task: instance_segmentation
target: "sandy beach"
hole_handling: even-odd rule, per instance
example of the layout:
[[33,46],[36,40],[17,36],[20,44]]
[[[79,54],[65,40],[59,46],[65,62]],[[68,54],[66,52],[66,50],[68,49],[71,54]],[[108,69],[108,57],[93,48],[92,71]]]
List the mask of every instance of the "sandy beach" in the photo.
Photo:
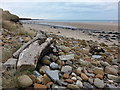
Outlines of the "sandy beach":
[[[118,42],[117,38],[116,40],[111,40],[113,41],[106,40],[103,38],[98,38],[98,37],[100,33],[93,33],[95,34],[87,32],[85,34],[83,31],[77,30],[64,29],[60,28],[52,28],[48,26],[33,24],[24,24],[22,25],[26,28],[36,29],[34,30],[39,30],[47,32],[56,34],[68,37],[71,37],[76,39],[87,40],[91,40],[101,42],[99,43],[103,42],[110,45],[113,44],[117,44]],[[71,26],[79,28],[81,28],[95,30],[109,32],[117,32],[118,28],[118,27],[117,23],[70,23],[66,22],[68,23],[64,22],[39,22],[42,23],[47,23],[56,25]],[[105,33],[104,35],[106,35]]]

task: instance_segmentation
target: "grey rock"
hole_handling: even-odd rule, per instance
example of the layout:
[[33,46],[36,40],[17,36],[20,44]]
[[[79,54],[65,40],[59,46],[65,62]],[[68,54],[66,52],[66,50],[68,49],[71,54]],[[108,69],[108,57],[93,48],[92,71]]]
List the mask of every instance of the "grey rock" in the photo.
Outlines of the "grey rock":
[[37,77],[41,75],[38,71],[33,71],[33,75],[35,75]]
[[68,55],[63,55],[59,56],[60,60],[65,61],[74,59],[74,54],[70,54]]
[[70,78],[74,81],[76,81],[78,79],[75,77]]
[[99,55],[92,55],[92,58],[97,59],[99,59],[103,56]]
[[108,66],[106,67],[105,68],[105,72],[108,74],[117,75],[118,74],[118,70],[113,67],[109,66]]
[[39,71],[40,73],[44,73],[48,70],[50,70],[50,67],[48,66],[42,66]]
[[68,84],[69,83],[63,82],[61,82],[63,86],[67,86]]
[[88,82],[84,82],[84,87],[93,89],[95,87],[93,86],[89,83]]
[[47,70],[46,73],[55,83],[58,79],[59,81],[59,78],[58,71],[56,70]]
[[72,65],[73,64],[72,61],[67,60],[65,64],[68,65]]
[[88,80],[92,85],[94,82],[95,81],[91,78],[89,78]]
[[107,74],[109,75],[107,75],[109,79],[114,81],[115,82],[120,82],[120,77],[118,76]]
[[77,80],[76,85],[81,88],[83,87],[83,83],[79,80]]
[[109,66],[109,63],[102,61],[100,61],[100,64],[106,67],[107,66]]
[[59,67],[57,63],[53,62],[50,64],[50,67],[53,69],[58,69]]
[[23,76],[18,77],[18,80],[19,86],[24,88],[27,87],[31,86],[33,83],[33,82],[30,77],[26,75],[21,75]]
[[108,84],[107,83],[106,88],[108,88],[110,90],[117,90],[119,89],[115,86]]
[[74,90],[79,90],[79,87],[76,85],[72,84],[68,84],[67,87],[68,88]]
[[64,66],[63,66],[61,70],[61,72],[67,73],[72,71],[72,67],[70,66],[66,66],[68,65]]
[[104,88],[104,84],[105,85],[103,80],[101,80],[97,78],[95,78],[94,81],[94,85],[99,88]]
[[94,77],[95,75],[96,74],[88,73],[86,69],[84,67],[84,71],[87,76]]

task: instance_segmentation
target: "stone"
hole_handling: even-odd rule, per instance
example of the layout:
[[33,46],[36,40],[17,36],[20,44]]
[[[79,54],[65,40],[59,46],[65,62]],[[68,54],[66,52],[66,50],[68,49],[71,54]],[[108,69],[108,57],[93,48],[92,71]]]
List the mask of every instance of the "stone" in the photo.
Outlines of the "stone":
[[63,86],[67,86],[69,84],[66,82],[61,82]]
[[76,81],[78,79],[75,77],[70,78],[74,81]]
[[24,88],[27,87],[31,86],[33,83],[32,79],[27,75],[21,75],[23,76],[19,76],[18,79],[19,86]]
[[107,84],[106,87],[107,88],[110,90],[114,90],[112,89],[117,90],[119,89],[117,87],[113,85]]
[[43,76],[41,75],[37,77],[37,79],[38,81],[36,82],[41,83],[42,83],[43,79]]
[[42,84],[46,85],[47,83],[51,82],[51,79],[45,74],[44,74],[42,82]]
[[109,64],[109,63],[102,61],[100,61],[100,64],[105,67],[110,65]]
[[61,45],[63,46],[56,46],[63,51],[63,52],[68,53],[71,49],[68,47]]
[[35,77],[37,76],[31,75],[27,75],[32,79],[33,83],[37,83],[38,81],[39,80]]
[[48,82],[46,86],[48,87],[46,88],[51,88],[54,83],[52,82]]
[[89,78],[88,80],[92,85],[94,82],[93,78]]
[[119,77],[114,75],[108,74],[107,77],[112,80],[115,81],[119,79]]
[[76,85],[72,84],[68,84],[67,87],[68,88],[74,90],[79,90],[79,87]]
[[96,76],[95,75],[91,73],[88,73],[86,69],[84,67],[84,72],[87,76],[92,77]]
[[93,87],[89,82],[84,82],[84,87],[87,88],[94,89],[94,85]]
[[98,74],[94,77],[101,79],[103,79],[103,75],[99,74]]
[[71,75],[76,77],[77,76],[73,71]]
[[82,81],[82,78],[78,76],[77,75],[77,79],[81,81]]
[[69,77],[69,76],[66,72],[63,76],[64,79],[68,79]]
[[81,59],[79,61],[80,65],[88,67],[91,67],[91,63],[87,61],[85,61]]
[[65,73],[72,72],[72,68],[73,67],[69,66],[65,65],[67,66],[62,66],[61,72]]
[[97,59],[99,59],[103,56],[99,55],[92,55],[92,58]]
[[99,88],[104,88],[104,84],[105,85],[103,80],[101,80],[97,78],[95,78],[94,81],[94,85]]
[[57,64],[54,62],[53,61],[50,65],[51,68],[54,69],[58,69],[59,68],[58,64]]
[[79,67],[76,69],[76,73],[79,75],[80,75],[83,68],[81,67]]
[[65,65],[64,64],[64,61],[59,60],[58,59],[56,63],[61,66]]
[[65,61],[74,59],[74,54],[70,54],[68,55],[63,55],[59,56],[60,60]]
[[79,80],[77,80],[76,83],[77,86],[81,88],[83,87],[83,83]]
[[62,85],[61,81],[62,82],[61,80],[57,80],[56,82],[59,86],[63,86]]
[[118,70],[113,67],[108,66],[106,67],[105,68],[105,73],[114,75],[118,75]]
[[86,81],[88,80],[88,77],[83,73],[81,73],[81,78]]
[[95,74],[99,74],[104,75],[104,73],[102,69],[96,68],[94,71]]
[[44,73],[48,70],[50,70],[49,66],[42,66],[39,70],[40,73]]
[[47,86],[42,84],[35,83],[34,85],[34,89],[46,90],[47,88]]
[[54,62],[58,60],[58,57],[54,55],[52,56],[51,57],[52,61],[54,61]]
[[68,60],[68,62],[67,60],[65,64],[68,65],[73,65],[72,61]]
[[51,63],[51,61],[46,59],[47,60],[42,60],[42,63],[46,65],[50,65]]
[[40,76],[40,73],[37,71],[33,71],[33,75],[37,76],[36,77]]
[[71,79],[67,79],[64,81],[70,84],[74,83],[73,82],[73,80]]
[[58,71],[56,70],[47,70],[46,73],[55,83],[58,79],[59,81],[59,78]]
[[27,42],[31,40],[31,38],[29,37],[25,37],[23,38],[25,43],[26,42]]

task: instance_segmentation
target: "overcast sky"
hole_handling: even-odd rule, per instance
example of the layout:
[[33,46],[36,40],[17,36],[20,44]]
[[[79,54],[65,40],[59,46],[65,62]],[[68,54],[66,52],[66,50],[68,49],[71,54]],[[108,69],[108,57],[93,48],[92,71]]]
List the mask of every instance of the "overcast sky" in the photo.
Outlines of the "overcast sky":
[[81,0],[85,2],[81,2],[80,0],[69,0],[69,2],[68,2],[64,0],[56,0],[58,2],[55,2],[55,0],[47,1],[49,0],[44,0],[44,3],[43,0],[10,0],[3,0],[1,5],[0,6],[2,8],[5,10],[9,10],[10,12],[19,16],[20,17],[41,18],[46,19],[68,19],[87,20],[117,20],[118,16],[118,0]]

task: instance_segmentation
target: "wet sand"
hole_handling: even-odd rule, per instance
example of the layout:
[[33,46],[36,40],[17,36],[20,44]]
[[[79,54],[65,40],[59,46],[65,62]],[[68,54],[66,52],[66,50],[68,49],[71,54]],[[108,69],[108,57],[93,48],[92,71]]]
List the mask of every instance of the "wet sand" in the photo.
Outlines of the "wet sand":
[[[53,33],[55,34],[64,36],[69,37],[76,38],[74,39],[89,40],[98,41],[100,43],[102,42],[107,44],[110,45],[116,43],[114,44],[118,44],[118,41],[116,40],[111,41],[113,42],[109,41],[108,41],[103,38],[99,38],[96,36],[89,35],[86,33],[81,32],[83,31],[77,30],[73,30],[58,28],[52,28],[48,26],[39,25],[35,24],[24,24],[22,25],[26,28],[30,28],[36,30],[40,31],[39,30],[46,32]],[[101,30],[106,31],[110,31],[114,32],[117,31],[117,23],[105,23],[107,24],[103,23],[69,23],[53,22],[47,22],[47,23],[58,25],[65,25],[63,26],[67,25],[75,27],[83,28],[88,29],[90,29],[99,30],[97,31]],[[46,22],[42,22],[42,23],[46,23]]]

